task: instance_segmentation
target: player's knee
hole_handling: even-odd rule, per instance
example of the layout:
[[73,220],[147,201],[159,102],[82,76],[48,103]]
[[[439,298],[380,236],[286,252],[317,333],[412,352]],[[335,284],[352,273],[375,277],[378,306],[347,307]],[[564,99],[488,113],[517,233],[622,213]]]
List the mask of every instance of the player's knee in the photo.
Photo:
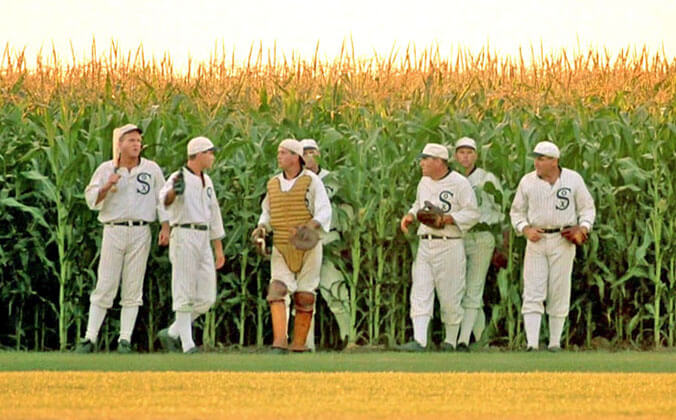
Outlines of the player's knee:
[[296,292],[294,295],[294,299],[295,307],[296,311],[305,312],[313,312],[313,307],[315,300],[315,295],[310,292]]
[[269,302],[284,301],[285,297],[288,292],[286,285],[282,282],[278,280],[273,280],[270,284],[268,288],[268,292],[266,300]]

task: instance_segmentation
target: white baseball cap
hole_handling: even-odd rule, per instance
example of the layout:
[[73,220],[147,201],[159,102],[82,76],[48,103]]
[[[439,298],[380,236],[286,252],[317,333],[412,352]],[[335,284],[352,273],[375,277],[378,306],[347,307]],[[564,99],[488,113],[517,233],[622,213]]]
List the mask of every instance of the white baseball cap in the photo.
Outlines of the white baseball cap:
[[307,149],[314,149],[319,150],[319,148],[315,140],[313,139],[304,139],[300,141],[302,146],[304,150]]
[[303,153],[303,147],[300,141],[293,139],[285,139],[280,143],[279,147],[281,147],[300,156],[302,159]]
[[198,153],[217,149],[211,141],[211,140],[205,137],[200,136],[192,139],[188,142],[187,148],[188,156],[192,156],[198,154]]
[[475,140],[471,138],[467,137],[462,137],[456,142],[455,146],[455,150],[456,150],[462,147],[467,147],[472,149],[477,150],[477,148]]
[[124,135],[134,131],[136,131],[140,134],[142,134],[142,130],[135,125],[133,124],[127,124],[120,127],[115,128],[113,132],[113,140],[114,142],[118,142]]
[[530,156],[536,157],[541,156],[545,156],[558,159],[560,156],[560,151],[558,147],[554,143],[546,141],[542,141],[537,144]]
[[439,158],[444,160],[448,160],[449,156],[448,149],[444,146],[440,144],[434,143],[427,143],[422,152],[422,153],[418,156],[422,158],[431,157]]

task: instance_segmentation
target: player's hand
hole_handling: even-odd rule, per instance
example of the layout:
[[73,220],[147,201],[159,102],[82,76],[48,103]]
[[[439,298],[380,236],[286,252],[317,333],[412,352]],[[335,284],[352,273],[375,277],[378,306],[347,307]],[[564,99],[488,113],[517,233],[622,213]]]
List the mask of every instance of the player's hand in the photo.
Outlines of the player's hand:
[[117,184],[121,177],[120,175],[114,172],[115,173],[112,173],[108,179],[107,184],[107,188],[111,188],[112,186]]
[[223,267],[226,261],[226,260],[225,256],[221,253],[217,253],[215,260],[215,266],[216,270],[217,270]]
[[401,219],[400,226],[400,228],[403,233],[407,234],[408,232],[408,226],[414,221],[414,217],[412,214],[408,213]]
[[160,233],[159,231],[158,238],[158,245],[161,246],[165,246],[169,245],[170,232],[170,228],[168,223],[162,223]]
[[542,237],[541,235],[544,231],[542,229],[529,226],[527,226],[527,227],[523,229],[523,233],[526,238],[530,241],[534,242],[538,242]]

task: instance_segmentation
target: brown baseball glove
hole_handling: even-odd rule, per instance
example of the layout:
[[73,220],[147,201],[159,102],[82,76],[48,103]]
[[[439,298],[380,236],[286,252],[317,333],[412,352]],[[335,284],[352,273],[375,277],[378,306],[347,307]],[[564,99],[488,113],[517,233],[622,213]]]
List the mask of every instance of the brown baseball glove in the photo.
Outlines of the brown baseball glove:
[[588,237],[587,233],[579,226],[574,226],[572,227],[567,227],[561,231],[561,235],[567,240],[574,244],[579,246],[585,243]]
[[257,253],[261,256],[265,258],[269,258],[269,253],[267,249],[265,237],[266,237],[266,231],[264,227],[260,226],[252,231],[251,237],[251,241],[255,248]]
[[506,268],[508,265],[508,260],[506,255],[501,251],[497,249],[495,249],[491,260],[491,263],[495,269],[499,271],[500,270]]
[[425,201],[425,206],[420,210],[416,213],[416,217],[419,222],[424,224],[433,228],[440,229],[444,227],[444,213],[442,209],[434,205],[430,201]]
[[315,247],[320,238],[318,233],[316,230],[306,226],[301,226],[296,229],[295,234],[291,236],[290,243],[295,247],[300,250],[307,250],[311,249]]

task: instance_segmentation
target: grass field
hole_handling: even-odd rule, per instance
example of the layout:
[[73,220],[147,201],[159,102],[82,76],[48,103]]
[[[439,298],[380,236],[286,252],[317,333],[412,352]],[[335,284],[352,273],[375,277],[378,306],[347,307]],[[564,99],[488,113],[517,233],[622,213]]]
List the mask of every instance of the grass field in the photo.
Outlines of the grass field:
[[211,353],[195,355],[145,354],[130,355],[104,354],[82,355],[59,353],[0,353],[0,419],[121,418],[147,419],[172,418],[188,419],[217,418],[544,418],[676,418],[676,352],[607,352],[521,353],[487,352],[464,354],[403,354],[387,352],[354,353],[325,353],[279,356],[257,353]]

